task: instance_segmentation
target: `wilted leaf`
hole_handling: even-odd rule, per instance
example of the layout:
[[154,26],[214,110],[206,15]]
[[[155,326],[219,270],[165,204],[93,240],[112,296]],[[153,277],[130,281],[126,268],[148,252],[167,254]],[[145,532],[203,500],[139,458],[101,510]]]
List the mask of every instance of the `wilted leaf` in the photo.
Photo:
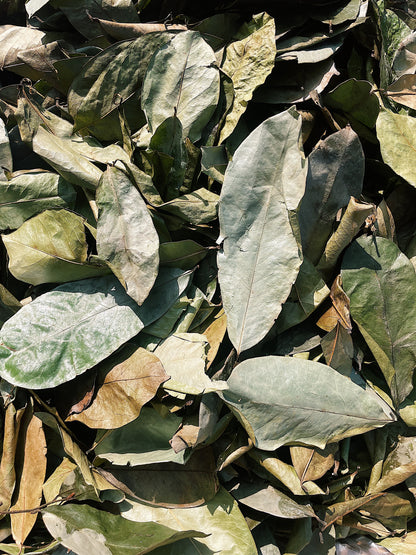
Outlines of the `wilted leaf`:
[[100,470],[101,474],[112,484],[124,491],[129,498],[138,500],[153,505],[172,508],[180,507],[184,509],[201,505],[213,498],[218,490],[218,483],[213,456],[208,447],[194,453],[190,459],[184,464],[178,464],[184,453],[177,453],[177,462],[171,462],[122,467],[121,466],[113,467],[109,470]]
[[221,235],[224,239],[223,251],[218,254],[219,279],[229,336],[238,352],[244,351],[259,342],[271,328],[296,279],[302,260],[292,224],[297,225],[291,215],[296,208],[303,193],[306,174],[306,166],[298,143],[302,123],[290,112],[284,112],[265,121],[240,145],[227,169],[221,195],[219,214]]
[[42,496],[42,488],[46,472],[46,443],[41,421],[34,414],[27,424],[24,431],[24,435],[20,437],[20,448],[22,452],[18,454],[18,477],[13,505],[11,507],[11,511],[22,511],[11,515],[11,522],[13,538],[18,545],[22,545],[26,539],[33,527],[37,518],[37,513],[29,510],[36,508],[41,504]]
[[157,356],[144,349],[140,348],[120,362],[112,363],[111,359],[101,364],[98,377],[97,392],[91,404],[84,410],[78,414],[74,414],[68,417],[66,421],[80,421],[91,428],[102,429],[109,429],[121,427],[138,417],[144,404],[151,400],[155,395],[159,386],[169,378]]
[[[393,242],[383,238],[359,237],[344,254],[342,266],[342,278],[344,288],[350,299],[351,314],[378,362],[391,391],[394,402],[398,405],[412,391],[412,380],[416,357],[416,337],[415,332],[416,308],[409,304],[408,296],[414,288],[416,292],[416,275],[412,264]],[[406,294],[392,297],[392,290],[406,291]],[[406,284],[404,290],[402,284]]]
[[75,201],[75,191],[72,186],[56,174],[36,170],[13,177],[9,182],[0,182],[1,199],[0,204],[0,229],[4,230],[9,229],[16,229],[22,225],[24,221],[46,209],[65,208],[73,208]]
[[227,116],[220,135],[220,143],[224,141],[233,131],[252,97],[254,92],[267,78],[274,66],[276,53],[275,38],[275,26],[274,19],[264,13],[254,16],[252,23],[254,27],[253,32],[241,40],[231,43],[226,49],[221,69],[232,79],[234,90],[234,101],[231,110]]
[[408,35],[400,44],[398,49],[394,57],[392,65],[393,72],[398,76],[405,74],[413,74],[416,70],[416,33],[414,32]]
[[12,171],[13,167],[13,162],[12,157],[8,135],[4,122],[0,118],[0,180],[5,179],[5,174],[3,170]]
[[120,279],[127,292],[139,305],[143,304],[151,289],[158,273],[159,257],[159,239],[153,224],[151,216],[140,194],[125,173],[114,167],[108,167],[97,190],[96,200],[99,211],[97,226],[97,250],[100,257],[108,261],[109,265]]
[[349,79],[328,93],[324,98],[325,105],[337,112],[341,112],[347,119],[346,123],[350,123],[353,128],[358,134],[360,131],[360,124],[372,129],[376,122],[379,111],[379,103],[377,97],[372,91],[371,83],[354,79]]
[[303,482],[311,480],[312,481],[319,479],[334,466],[335,460],[334,456],[338,449],[338,445],[331,443],[323,450],[317,448],[313,449],[306,447],[300,447],[294,446],[290,448],[290,452],[293,464],[300,479]]
[[155,354],[161,361],[170,379],[163,384],[164,389],[181,393],[192,394],[196,395],[224,389],[227,385],[222,381],[212,381],[205,373],[207,341],[205,337],[199,334],[187,333],[178,333],[170,336],[155,350]]
[[197,225],[208,223],[217,217],[217,211],[219,199],[218,195],[204,188],[202,188],[178,197],[158,207],[163,211],[176,216],[192,224]]
[[194,268],[208,253],[207,249],[189,238],[181,241],[173,241],[160,244],[159,251],[160,264],[164,266],[180,268],[185,270]]
[[416,441],[414,437],[399,437],[396,446],[387,456],[383,464],[382,474],[380,479],[371,490],[372,493],[382,492],[405,481],[416,473],[416,459],[415,455],[416,445]]
[[381,152],[384,162],[390,166],[396,173],[405,179],[412,185],[416,187],[416,166],[415,162],[416,158],[415,154],[416,146],[416,119],[410,116],[398,114],[385,110],[380,112],[377,121],[377,134],[380,144]]
[[15,457],[17,446],[19,430],[21,425],[22,418],[25,411],[25,407],[21,408],[16,408],[13,403],[10,403],[4,413],[3,436],[2,454],[0,464],[0,500],[2,511],[7,511],[10,507],[13,494],[16,482]]
[[197,32],[188,31],[176,35],[169,44],[159,49],[150,62],[147,71],[142,90],[142,107],[146,114],[150,130],[154,131],[166,118],[176,115],[182,123],[184,137],[188,137],[193,142],[197,141],[213,113],[218,101],[220,85],[219,71],[215,66],[215,55],[211,48]]
[[[105,125],[108,139],[115,134],[109,128],[108,116],[116,111],[118,106],[124,104],[136,93],[140,90],[149,61],[157,48],[169,41],[173,36],[169,33],[155,33],[147,37],[141,37],[133,41],[126,41],[115,44],[104,50],[88,62],[74,80],[68,93],[68,106],[70,114],[74,117],[76,129],[80,130],[88,128],[94,131],[94,127],[101,123]],[[138,105],[139,101],[136,97],[134,105],[136,111],[140,112]],[[140,121],[144,121],[143,113],[140,119],[136,118],[140,128]],[[103,132],[100,125],[99,132]],[[118,139],[119,131],[115,135]],[[116,73],[118,78],[113,78]]]
[[238,507],[237,503],[225,489],[221,488],[215,497],[201,506],[187,509],[170,509],[158,507],[153,507],[133,501],[128,500],[129,506],[122,514],[127,519],[140,522],[144,521],[159,523],[169,527],[174,525],[180,529],[187,530],[194,527],[208,535],[206,538],[200,538],[192,540],[192,544],[183,544],[178,554],[195,555],[199,553],[210,555],[217,553],[224,555],[250,555],[257,552],[247,524]]
[[337,321],[337,325],[322,338],[321,343],[322,349],[327,365],[335,369],[343,375],[350,376],[352,368],[353,368],[352,363],[354,352],[353,342],[351,336],[345,328]]
[[12,318],[7,321],[1,331],[0,374],[13,384],[36,389],[56,386],[72,379],[108,356],[122,344],[135,335],[146,325],[157,319],[182,293],[188,282],[189,276],[183,276],[174,270],[167,269],[159,277],[146,303],[141,308],[129,297],[114,277],[107,277],[84,280],[63,285],[50,292],[43,295],[24,307]]
[[136,555],[148,552],[159,546],[169,544],[185,537],[200,537],[204,535],[192,530],[180,532],[157,523],[145,522],[132,522],[118,515],[114,515],[106,511],[102,511],[84,504],[77,505],[49,506],[43,513],[43,520],[50,534],[57,539],[67,548],[72,550],[78,555],[90,555],[96,553],[102,555]]
[[398,80],[393,83],[388,87],[387,92],[388,97],[393,99],[396,102],[403,105],[416,110],[416,75],[410,75],[406,74],[401,76]]
[[277,331],[280,333],[298,324],[307,318],[322,302],[329,295],[329,290],[322,278],[321,275],[307,258],[304,258],[290,295],[286,302],[283,304],[281,313],[277,321]]
[[358,137],[351,128],[347,128],[330,135],[325,141],[320,141],[308,158],[308,173],[306,183],[305,192],[299,208],[299,225],[301,234],[303,253],[315,264],[319,261],[332,230],[338,210],[347,206],[351,196],[358,198],[361,193],[364,174],[364,154]]
[[105,459],[115,465],[126,465],[133,466],[172,461],[179,463],[184,463],[183,454],[176,454],[170,446],[169,441],[180,425],[181,419],[174,415],[169,413],[163,416],[156,410],[145,406],[140,412],[140,416],[130,423],[109,432],[102,432],[97,439],[98,444],[95,448],[95,454],[100,458]]
[[312,517],[316,516],[310,504],[301,505],[293,500],[282,492],[271,486],[256,480],[253,482],[242,482],[233,487],[230,492],[237,501],[254,509],[270,515],[288,519],[294,519]]
[[288,443],[302,443],[324,448],[327,443],[383,426],[396,419],[390,407],[368,388],[364,389],[325,365],[315,362],[293,358],[268,356],[250,359],[243,362],[236,367],[227,382],[230,389],[222,392],[221,396],[230,407],[243,425],[255,445],[261,449],[272,450]]
[[88,260],[88,250],[85,221],[74,213],[64,210],[55,211],[47,210],[25,222],[14,232],[8,235],[1,235],[9,257],[9,270],[17,279],[35,285],[46,283],[55,283],[66,282],[98,276],[109,273],[107,266],[103,263],[93,263]]

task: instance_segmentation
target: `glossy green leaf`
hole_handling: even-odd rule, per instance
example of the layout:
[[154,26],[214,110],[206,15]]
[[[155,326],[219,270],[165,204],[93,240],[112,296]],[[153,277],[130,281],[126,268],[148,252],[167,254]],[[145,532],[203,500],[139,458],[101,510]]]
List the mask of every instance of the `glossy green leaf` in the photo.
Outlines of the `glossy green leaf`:
[[293,358],[269,356],[249,359],[238,365],[227,382],[230,389],[222,392],[221,396],[242,423],[253,442],[261,449],[272,450],[288,443],[301,443],[323,448],[329,443],[383,426],[396,419],[390,407],[369,388],[364,389],[325,365],[315,362]]
[[169,443],[181,422],[180,418],[168,412],[164,417],[155,409],[145,406],[141,411],[140,416],[130,423],[111,431],[99,434],[97,438],[97,445],[94,452],[99,458],[107,460],[115,465],[125,465],[134,466],[165,462],[184,463],[184,452],[176,454]]
[[396,173],[405,179],[412,185],[416,187],[416,119],[407,115],[396,114],[387,110],[383,110],[379,115],[377,121],[377,136],[380,143],[381,152],[384,162],[390,166]]
[[347,206],[351,196],[358,198],[361,194],[364,175],[364,154],[358,136],[351,128],[346,128],[331,135],[326,139],[319,142],[308,158],[308,172],[304,196],[301,202],[298,216],[304,254],[314,263],[318,262],[324,250],[326,243],[332,232],[335,219],[339,209]]
[[9,229],[16,229],[22,225],[25,220],[47,209],[66,208],[74,208],[76,193],[72,186],[56,174],[44,171],[35,170],[17,175],[7,182],[0,182],[1,199],[0,202],[0,229],[4,230]]
[[193,142],[197,141],[215,109],[219,96],[220,83],[219,72],[215,65],[215,55],[211,48],[197,32],[190,31],[177,34],[171,42],[161,48],[157,51],[149,64],[142,91],[142,107],[145,113],[152,132],[167,118],[176,115],[182,123],[184,137],[188,137]]
[[[349,297],[351,314],[378,363],[390,388],[394,402],[398,405],[412,391],[412,380],[416,357],[416,334],[415,330],[416,314],[416,307],[409,303],[409,296],[414,289],[416,295],[416,275],[413,265],[394,243],[379,236],[375,242],[372,237],[360,237],[349,247],[344,256],[342,264],[342,277],[344,290]],[[392,297],[392,290],[403,293]]]
[[141,305],[147,297],[157,276],[159,263],[159,242],[158,235],[154,227],[151,216],[142,197],[126,174],[122,171],[114,167],[108,167],[97,189],[96,200],[99,211],[97,226],[97,251],[99,256],[108,262],[115,274],[119,277],[128,294]]
[[299,146],[300,121],[289,110],[267,119],[240,145],[227,169],[221,194],[219,211],[220,235],[224,238],[223,251],[218,254],[219,279],[230,339],[239,353],[258,343],[271,328],[289,294],[298,274],[302,259],[293,226],[297,226],[294,212],[304,191],[306,175],[306,164]]
[[252,23],[254,27],[253,32],[241,40],[233,42],[226,48],[222,69],[231,79],[234,87],[234,100],[231,110],[227,116],[220,135],[220,142],[224,141],[232,132],[246,109],[248,103],[251,99],[255,90],[262,85],[274,67],[276,51],[275,40],[275,23],[273,18],[264,13],[254,16]]
[[203,535],[193,530],[179,531],[157,523],[143,522],[133,522],[116,515],[92,507],[84,504],[76,505],[50,506],[43,511],[43,520],[50,534],[67,548],[72,550],[78,555],[90,555],[96,553],[102,555],[136,555],[148,552],[159,546],[169,544],[184,537],[199,537]]
[[108,356],[125,342],[138,333],[144,327],[161,316],[180,295],[188,284],[189,276],[183,275],[177,270],[166,269],[159,277],[145,304],[140,308],[125,292],[115,277],[93,278],[63,285],[50,292],[43,295],[24,307],[13,317],[6,322],[1,330],[0,365],[0,375],[15,385],[36,389],[56,386],[72,379]]
[[163,386],[165,390],[183,393],[197,395],[214,391],[221,390],[227,387],[224,381],[213,381],[205,374],[207,343],[206,339],[203,335],[191,333],[177,333],[169,336],[155,351],[156,356],[158,356],[170,378]]
[[47,210],[25,222],[13,233],[2,236],[9,258],[9,271],[19,280],[35,285],[46,283],[61,283],[103,275],[110,272],[105,263],[92,262],[88,261],[88,247],[86,239],[86,231],[85,220],[73,213],[65,210],[53,211]]
[[183,509],[170,509],[158,507],[153,507],[133,501],[128,500],[128,505],[122,514],[127,519],[140,522],[145,521],[159,523],[169,527],[174,525],[180,529],[187,530],[194,527],[207,534],[206,538],[193,539],[191,543],[182,543],[181,550],[176,555],[196,555],[202,553],[206,555],[213,555],[218,552],[224,555],[254,555],[257,551],[253,540],[246,522],[238,507],[237,503],[225,489],[221,488],[215,497],[206,503],[199,507]]

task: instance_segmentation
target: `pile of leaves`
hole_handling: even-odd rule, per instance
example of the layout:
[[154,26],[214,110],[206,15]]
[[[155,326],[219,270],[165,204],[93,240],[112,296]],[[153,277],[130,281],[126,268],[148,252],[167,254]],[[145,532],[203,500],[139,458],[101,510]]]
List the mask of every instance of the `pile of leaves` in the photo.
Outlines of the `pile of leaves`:
[[0,285],[0,552],[8,554],[102,555],[171,554],[330,554],[347,552],[413,554],[416,546],[416,233],[416,2],[412,0],[294,0],[192,2],[185,0],[21,0],[1,1],[0,8],[6,15],[0,28],[0,195],[1,264]]

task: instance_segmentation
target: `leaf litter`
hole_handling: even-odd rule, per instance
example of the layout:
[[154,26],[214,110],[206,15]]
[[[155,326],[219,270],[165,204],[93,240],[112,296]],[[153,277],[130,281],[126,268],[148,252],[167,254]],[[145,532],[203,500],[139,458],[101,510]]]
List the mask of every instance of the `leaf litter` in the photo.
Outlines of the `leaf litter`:
[[31,0],[0,4],[6,13],[0,29],[0,394],[0,551],[9,554],[104,554],[290,554],[413,553],[416,539],[416,417],[415,210],[415,9],[413,3],[378,0],[299,1],[295,10],[287,1],[260,3],[248,0],[209,5],[153,0],[107,2]]

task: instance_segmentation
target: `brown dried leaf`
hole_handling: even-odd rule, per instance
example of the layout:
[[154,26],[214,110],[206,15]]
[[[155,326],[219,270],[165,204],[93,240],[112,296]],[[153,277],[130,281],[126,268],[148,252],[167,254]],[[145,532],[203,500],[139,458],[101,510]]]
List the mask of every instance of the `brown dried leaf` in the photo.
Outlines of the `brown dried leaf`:
[[40,505],[42,500],[42,487],[44,482],[46,471],[46,454],[47,450],[45,436],[43,429],[41,420],[33,414],[20,438],[22,452],[18,458],[18,483],[15,492],[15,501],[11,509],[13,511],[23,511],[11,514],[11,525],[13,538],[17,545],[22,545],[34,526],[37,516],[36,512],[30,512],[30,509],[34,509]]
[[289,447],[293,465],[301,481],[301,482],[318,480],[321,477],[334,466],[335,460],[335,454],[339,448],[337,443],[328,444],[325,449],[311,448],[297,446]]
[[119,364],[104,363],[98,377],[98,384],[96,397],[88,408],[79,414],[73,414],[65,420],[70,421],[79,421],[92,428],[101,429],[113,429],[123,426],[138,417],[143,406],[154,397],[160,385],[169,379],[158,357],[142,348],[139,348]]
[[388,87],[386,94],[396,102],[412,109],[416,109],[416,74],[404,74],[397,80]]

